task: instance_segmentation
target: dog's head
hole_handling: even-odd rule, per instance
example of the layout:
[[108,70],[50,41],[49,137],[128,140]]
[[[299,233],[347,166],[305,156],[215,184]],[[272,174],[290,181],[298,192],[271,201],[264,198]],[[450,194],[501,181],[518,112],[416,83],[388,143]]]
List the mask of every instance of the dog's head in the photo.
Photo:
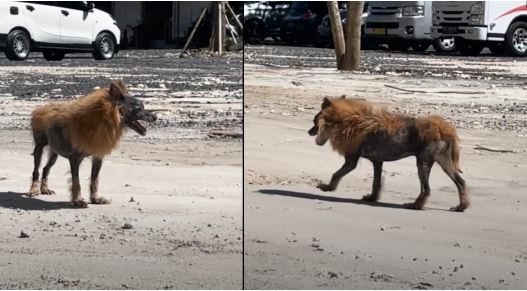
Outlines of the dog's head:
[[151,112],[153,111],[145,110],[143,102],[138,99],[130,96],[122,80],[115,80],[110,84],[109,91],[110,98],[118,105],[124,124],[141,135],[146,135],[146,128],[138,121],[155,122],[157,119],[156,115]]
[[[321,110],[316,114],[313,120],[314,126],[307,132],[311,136],[316,136],[316,144],[322,146],[326,143],[330,136],[328,127],[325,122],[325,120],[321,117],[325,110],[331,106],[332,100],[327,97],[325,97],[323,101],[321,106]],[[345,96],[341,97],[342,98]]]

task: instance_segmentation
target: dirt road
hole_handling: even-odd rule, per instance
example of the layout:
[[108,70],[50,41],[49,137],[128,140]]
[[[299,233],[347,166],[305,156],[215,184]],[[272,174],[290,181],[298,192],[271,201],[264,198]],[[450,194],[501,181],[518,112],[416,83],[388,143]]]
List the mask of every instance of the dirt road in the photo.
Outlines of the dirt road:
[[[527,159],[525,133],[527,94],[524,81],[525,73],[519,60],[498,57],[464,58],[462,62],[455,57],[368,52],[364,56],[366,65],[359,73],[343,73],[327,67],[297,65],[298,61],[319,64],[332,54],[327,50],[310,48],[309,53],[303,54],[305,48],[245,47],[252,60],[245,63],[245,262],[245,288],[355,288],[478,289],[495,288],[504,289],[525,288],[527,281],[527,236],[524,225],[527,218],[527,202],[525,198]],[[425,211],[414,211],[401,208],[400,204],[413,201],[420,192],[414,157],[384,164],[384,190],[379,203],[363,203],[360,198],[371,191],[373,169],[369,162],[363,159],[354,171],[345,177],[335,192],[322,192],[315,187],[319,180],[326,181],[344,162],[329,146],[319,147],[307,133],[324,95],[359,97],[385,104],[393,110],[414,115],[441,114],[458,126],[461,139],[461,165],[473,205],[464,213],[448,212],[449,208],[458,204],[457,189],[439,167],[433,167],[430,180],[432,193]],[[429,93],[410,93],[387,87],[386,84]],[[510,150],[514,153],[501,153],[475,149],[477,145],[496,150]],[[376,66],[389,66],[389,70],[375,71]],[[438,68],[432,74],[426,74],[427,68]],[[420,67],[412,65],[414,59],[419,59]],[[490,75],[499,60],[499,70]],[[438,91],[455,91],[459,93],[432,93]],[[451,74],[467,74],[465,79]],[[292,57],[297,49],[298,58]]]
[[[32,58],[26,62],[15,63],[0,59],[0,215],[0,289],[120,289],[241,288],[242,281],[242,139],[209,139],[207,132],[217,129],[240,132],[242,124],[241,55],[232,55],[223,59],[206,57],[177,59],[175,51],[123,51],[111,62],[99,62],[81,57],[68,58],[61,62],[49,63],[40,58]],[[110,205],[91,205],[86,209],[72,209],[69,203],[69,164],[60,157],[50,174],[50,186],[58,195],[27,198],[32,168],[32,141],[28,126],[29,114],[33,108],[50,100],[63,100],[90,92],[94,87],[106,85],[111,78],[124,78],[133,95],[140,96],[148,108],[165,109],[144,138],[129,130],[120,146],[104,162],[100,178],[100,193],[113,200]],[[85,159],[80,172],[83,195],[87,199],[91,161]],[[22,231],[30,237],[20,238]]]

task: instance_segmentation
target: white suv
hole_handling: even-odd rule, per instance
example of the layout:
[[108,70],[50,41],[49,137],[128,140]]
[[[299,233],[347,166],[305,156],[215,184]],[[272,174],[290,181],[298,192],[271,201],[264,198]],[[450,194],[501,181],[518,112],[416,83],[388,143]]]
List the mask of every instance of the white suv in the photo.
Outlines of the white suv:
[[31,51],[41,51],[47,60],[61,60],[66,53],[79,52],[92,52],[95,59],[100,60],[111,59],[118,50],[120,38],[120,31],[114,19],[109,14],[98,9],[94,9],[94,3],[82,1],[29,1],[25,2],[11,1],[0,1],[0,48],[10,60],[25,60]]

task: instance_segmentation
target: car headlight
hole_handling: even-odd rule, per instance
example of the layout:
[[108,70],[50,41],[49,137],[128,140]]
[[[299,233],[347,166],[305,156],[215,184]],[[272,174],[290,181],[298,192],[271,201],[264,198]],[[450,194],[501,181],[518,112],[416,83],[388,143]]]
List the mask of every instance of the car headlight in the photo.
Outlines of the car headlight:
[[478,2],[471,6],[470,24],[473,25],[483,25],[484,21],[484,15],[483,17],[484,9],[484,3],[482,2]]
[[402,16],[424,16],[424,6],[407,6],[403,8],[402,12]]

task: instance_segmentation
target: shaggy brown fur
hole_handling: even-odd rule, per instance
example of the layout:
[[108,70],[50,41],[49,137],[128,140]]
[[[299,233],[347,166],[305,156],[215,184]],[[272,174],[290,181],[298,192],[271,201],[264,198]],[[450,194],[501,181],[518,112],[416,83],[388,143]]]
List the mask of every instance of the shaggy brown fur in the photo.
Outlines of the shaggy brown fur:
[[[31,126],[35,142],[33,181],[28,195],[32,197],[41,194],[55,194],[48,187],[47,178],[51,168],[57,160],[58,155],[68,158],[71,168],[72,179],[71,196],[72,204],[77,207],[87,207],[86,203],[80,196],[80,187],[78,173],[80,164],[85,157],[93,156],[90,190],[91,203],[102,204],[108,203],[110,201],[98,195],[98,175],[102,165],[103,157],[111,152],[118,144],[127,126],[133,129],[142,135],[146,135],[146,130],[137,120],[143,120],[149,122],[155,121],[156,117],[149,111],[145,110],[142,102],[135,98],[131,97],[122,81],[113,81],[109,87],[97,90],[90,94],[75,101],[48,104],[38,108],[32,113]],[[50,146],[49,160],[43,170],[40,192],[38,188],[39,169],[43,149],[46,145]]]
[[56,124],[63,124],[63,132],[71,142],[74,148],[87,154],[99,157],[103,157],[111,152],[118,144],[125,130],[121,123],[121,116],[118,105],[112,101],[108,88],[97,90],[90,94],[75,101],[59,103],[53,103],[42,106],[33,111],[31,121],[31,126],[34,134],[40,132],[44,131]]
[[416,155],[419,175],[421,183],[421,193],[414,203],[406,206],[417,209],[422,209],[430,193],[428,182],[429,173],[434,162],[438,162],[447,175],[452,179],[458,188],[460,199],[460,204],[451,210],[462,211],[468,207],[469,201],[465,189],[465,182],[457,173],[461,171],[459,165],[459,141],[455,127],[440,117],[436,116],[412,118],[399,114],[393,114],[384,107],[359,99],[347,99],[343,96],[339,98],[331,99],[326,97],[323,102],[321,111],[315,116],[313,128],[309,130],[310,135],[316,136],[317,145],[323,145],[329,139],[333,148],[346,158],[346,162],[342,168],[334,174],[329,184],[322,184],[318,187],[326,191],[331,191],[335,190],[341,178],[355,168],[357,162],[360,157],[365,157],[374,163],[374,183],[372,193],[363,198],[375,201],[379,198],[381,187],[382,162],[387,161],[394,161],[412,155]]

